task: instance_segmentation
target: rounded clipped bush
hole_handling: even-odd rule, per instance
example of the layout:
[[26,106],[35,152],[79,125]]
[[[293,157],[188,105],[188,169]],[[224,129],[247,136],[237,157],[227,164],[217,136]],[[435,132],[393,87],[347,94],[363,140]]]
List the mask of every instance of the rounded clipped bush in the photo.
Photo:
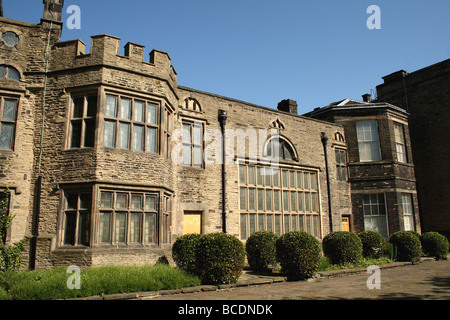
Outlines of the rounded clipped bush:
[[362,255],[362,243],[360,237],[356,234],[351,232],[345,231],[335,231],[337,232],[332,232],[325,236],[322,243],[324,254],[330,261],[331,264],[357,263],[360,259]]
[[176,264],[178,268],[190,273],[195,274],[196,270],[196,253],[201,234],[187,234],[181,236],[177,238],[172,247],[172,253],[173,259]]
[[196,266],[197,274],[202,280],[203,284],[228,284],[237,282],[238,279],[242,272],[245,261],[245,248],[241,241],[235,237],[231,235],[223,233],[210,233],[202,236],[199,241],[196,254]]
[[425,254],[429,256],[435,257],[437,260],[442,259],[447,259],[447,255],[449,251],[449,242],[447,238],[443,235],[437,232],[427,232],[421,235],[421,242],[422,248]]
[[281,270],[284,275],[286,275],[288,280],[303,280],[313,277],[317,271],[319,267],[321,255],[321,249],[319,241],[311,235],[305,232],[299,231],[293,231],[283,234],[276,242],[276,246],[277,258],[281,265]]
[[397,261],[410,261],[416,263],[420,261],[420,257],[422,250],[421,243],[419,239],[416,235],[408,231],[398,231],[391,235],[388,241],[393,244],[396,249],[397,253]]
[[374,231],[363,231],[357,234],[361,240],[362,244],[362,254],[364,257],[375,258],[379,258],[383,253],[385,249],[386,245],[386,241],[383,236],[379,233]]
[[257,231],[252,234],[246,241],[246,251],[247,255],[248,263],[251,269],[256,270],[265,270],[269,269],[269,266],[276,264],[276,241],[278,237],[274,233],[267,231]]

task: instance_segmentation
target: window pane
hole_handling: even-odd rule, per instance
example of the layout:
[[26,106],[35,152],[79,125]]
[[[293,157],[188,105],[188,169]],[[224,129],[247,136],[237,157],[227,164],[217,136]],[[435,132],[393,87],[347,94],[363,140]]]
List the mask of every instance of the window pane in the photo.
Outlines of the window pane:
[[296,210],[296,192],[290,192],[290,197],[291,205],[290,210],[291,212],[295,212]]
[[193,128],[193,143],[197,145],[201,145],[202,143],[202,127],[197,125],[194,125]]
[[116,117],[117,103],[117,97],[108,95],[106,97],[106,102],[105,115],[108,117]]
[[286,233],[290,231],[290,215],[284,215],[284,233]]
[[110,233],[111,213],[102,213],[100,214],[99,225],[99,242],[102,243],[110,243],[111,241]]
[[187,124],[183,124],[182,141],[185,143],[191,144],[192,143],[191,138],[191,126]]
[[85,246],[89,246],[90,234],[90,212],[83,212],[79,214],[78,231],[78,241],[77,239],[78,244],[84,245]]
[[144,239],[145,243],[156,243],[156,227],[155,229],[156,221],[156,214],[152,213],[145,215],[145,220]]
[[115,231],[114,242],[117,243],[125,243],[126,239],[126,213],[122,212],[118,212],[115,216]]
[[319,223],[318,216],[316,215],[312,217],[313,219],[313,234],[316,238],[317,237],[319,236]]
[[291,218],[291,229],[294,231],[298,231],[297,222],[297,215],[292,215]]
[[130,124],[126,123],[119,123],[118,145],[119,148],[124,149],[129,149],[130,126]]
[[115,141],[115,122],[113,121],[105,121],[104,126],[104,146],[107,147],[114,147]]
[[264,190],[262,189],[258,189],[257,193],[258,195],[258,211],[264,211]]
[[141,232],[140,234],[141,226],[141,220],[142,214],[140,213],[132,213],[130,219],[130,243],[140,243],[141,241]]
[[251,166],[248,166],[248,185],[250,185],[254,186],[255,184],[255,167]]
[[191,147],[192,146],[183,144],[183,165],[191,165]]
[[250,214],[249,217],[249,235],[250,235],[256,231],[256,214]]
[[264,168],[263,170],[265,178],[265,184],[267,187],[272,186],[271,180],[272,176],[272,172],[270,168]]
[[11,121],[15,121],[16,119],[17,107],[17,100],[15,100],[5,99],[4,102],[3,111],[2,120]]
[[64,240],[64,244],[73,245],[75,244],[75,240],[76,220],[76,212],[66,212],[65,217],[65,227]]
[[267,216],[266,214],[266,219],[267,229],[265,230],[272,232],[273,232],[273,216],[272,214],[268,214]]
[[282,186],[287,188],[288,186],[288,172],[284,170],[282,172]]
[[66,209],[75,209],[75,211],[78,207],[78,194],[69,194],[67,195],[66,196]]
[[7,79],[10,80],[19,81],[20,79],[20,75],[19,71],[14,68],[10,66],[8,68],[8,72]]
[[134,125],[133,128],[133,150],[139,151],[143,151],[144,133],[144,127],[142,126],[138,126]]
[[247,193],[246,188],[240,188],[240,210],[242,210],[246,211],[247,209]]
[[306,215],[306,232],[310,234],[312,234],[311,229],[311,215]]
[[193,149],[193,166],[200,167],[201,167],[203,162],[203,158],[202,147],[194,146]]
[[116,195],[116,209],[127,209],[128,207],[128,194],[118,193]]
[[131,209],[142,209],[142,195],[131,194]]
[[135,101],[134,104],[134,112],[133,117],[134,121],[140,122],[144,122],[144,102],[140,101]]
[[281,170],[277,169],[274,169],[273,174],[273,186],[275,187],[279,187],[280,183],[279,185],[279,175],[280,177],[279,172]]
[[147,132],[146,151],[149,152],[156,153],[157,151],[157,132],[156,128],[147,127]]
[[84,194],[80,194],[80,209],[86,209],[90,210],[91,208],[91,198],[92,198],[90,193],[82,193]]
[[303,187],[303,180],[302,173],[303,172],[299,171],[297,173],[297,187],[298,189],[302,189]]
[[315,173],[310,173],[311,182],[310,187],[311,190],[317,190],[316,175]]
[[305,212],[310,212],[310,193],[308,192],[306,193],[305,194],[305,200],[304,198],[305,202],[304,200],[305,204]]
[[84,147],[94,147],[95,137],[95,120],[85,120],[85,130],[84,143]]
[[129,120],[131,119],[131,101],[132,100],[128,99],[121,98],[120,103],[120,107],[119,118]]
[[274,190],[274,211],[280,211],[280,191],[278,190]]
[[298,192],[298,211],[300,212],[304,212],[304,193],[302,192]]
[[14,127],[14,125],[12,124],[1,123],[0,140],[0,149],[7,150],[11,150],[13,145]]
[[268,189],[267,188],[265,192],[266,194],[266,211],[272,211],[272,190]]
[[110,192],[101,192],[101,207],[104,208],[112,208],[112,193]]
[[240,217],[240,226],[241,240],[246,240],[247,238],[247,214],[241,214]]
[[73,121],[71,122],[72,126],[71,143],[71,148],[79,148],[81,143],[81,128],[82,122],[80,121]]
[[82,118],[83,116],[84,101],[84,97],[80,97],[73,99],[73,111],[72,118]]
[[279,236],[281,235],[281,215],[275,215],[275,234]]
[[311,204],[312,212],[318,212],[318,194],[316,193],[311,193]]
[[304,177],[304,189],[306,190],[310,189],[310,174],[306,172],[303,173]]
[[264,221],[265,215],[263,214],[259,214],[258,217],[258,230],[261,231],[265,230],[264,225]]
[[286,212],[290,211],[289,210],[289,191],[283,191],[283,200],[282,198],[283,204],[283,210]]
[[249,206],[248,210],[251,211],[255,211],[255,194],[256,190],[254,189],[248,189],[248,198]]
[[264,168],[262,167],[257,167],[257,184],[258,186],[262,186],[263,184],[264,177],[263,172]]
[[97,96],[89,96],[87,99],[87,104],[88,102],[87,109],[87,116],[90,117],[95,117],[97,113]]
[[242,165],[240,165],[239,168],[239,181],[241,185],[245,185],[246,183],[246,166]]
[[145,198],[145,210],[157,211],[156,210],[156,196],[151,195],[147,195]]
[[0,65],[0,79],[4,79],[6,74],[6,66],[4,65]]
[[157,105],[152,104],[148,104],[147,107],[147,123],[151,124],[156,125],[158,124],[157,117]]

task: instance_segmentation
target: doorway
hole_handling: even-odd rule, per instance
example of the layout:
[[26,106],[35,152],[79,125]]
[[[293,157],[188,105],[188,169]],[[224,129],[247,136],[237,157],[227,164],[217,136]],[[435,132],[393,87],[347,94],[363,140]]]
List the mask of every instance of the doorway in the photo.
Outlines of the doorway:
[[346,231],[350,232],[350,217],[342,217],[342,231]]
[[202,232],[202,212],[184,212],[184,228],[183,233],[186,234],[192,234],[190,233],[201,234]]

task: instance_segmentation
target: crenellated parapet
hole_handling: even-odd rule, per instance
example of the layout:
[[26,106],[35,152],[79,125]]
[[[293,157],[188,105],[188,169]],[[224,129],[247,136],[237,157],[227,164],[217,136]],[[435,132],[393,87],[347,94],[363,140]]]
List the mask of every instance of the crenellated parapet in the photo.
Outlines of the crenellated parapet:
[[120,38],[109,35],[96,35],[92,37],[90,52],[86,53],[86,44],[80,40],[73,40],[56,43],[52,48],[50,64],[50,71],[54,72],[90,67],[105,67],[132,73],[144,76],[153,77],[162,80],[166,80],[172,88],[176,88],[177,84],[177,74],[174,68],[171,64],[171,59],[167,52],[155,49],[151,51],[148,61],[145,61],[145,46],[130,42],[125,45],[123,55],[119,54],[120,48]]

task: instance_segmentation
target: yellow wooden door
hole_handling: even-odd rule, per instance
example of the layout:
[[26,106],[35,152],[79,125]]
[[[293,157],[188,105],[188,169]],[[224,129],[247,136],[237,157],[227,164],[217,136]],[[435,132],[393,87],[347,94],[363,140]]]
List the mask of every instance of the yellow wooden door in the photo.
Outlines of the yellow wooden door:
[[350,231],[350,224],[349,217],[342,217],[342,231]]
[[190,212],[184,214],[184,234],[188,234],[192,233],[201,234],[202,214],[199,212]]

